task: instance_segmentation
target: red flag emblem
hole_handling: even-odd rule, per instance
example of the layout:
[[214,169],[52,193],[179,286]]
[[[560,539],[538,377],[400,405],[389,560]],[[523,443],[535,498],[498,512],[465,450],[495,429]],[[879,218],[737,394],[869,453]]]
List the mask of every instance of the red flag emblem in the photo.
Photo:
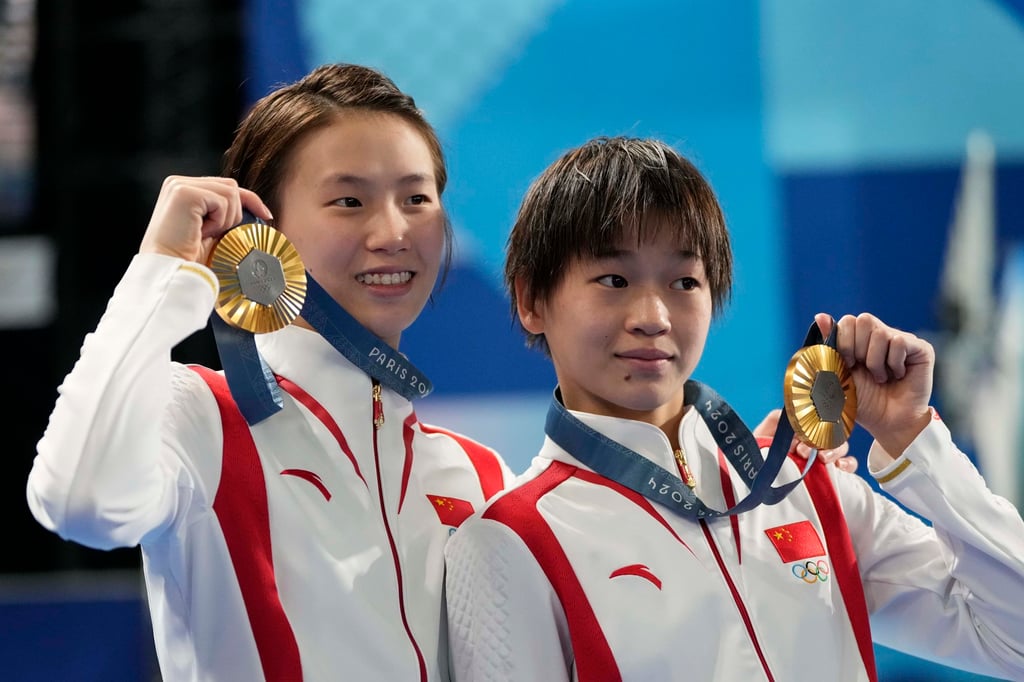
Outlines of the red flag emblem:
[[442,524],[454,527],[458,527],[464,520],[474,512],[472,504],[468,501],[457,498],[445,496],[426,495],[437,514]]
[[787,524],[771,528],[764,531],[778,552],[782,561],[786,563],[824,555],[826,554],[820,539],[814,526],[809,521],[805,520],[795,523]]

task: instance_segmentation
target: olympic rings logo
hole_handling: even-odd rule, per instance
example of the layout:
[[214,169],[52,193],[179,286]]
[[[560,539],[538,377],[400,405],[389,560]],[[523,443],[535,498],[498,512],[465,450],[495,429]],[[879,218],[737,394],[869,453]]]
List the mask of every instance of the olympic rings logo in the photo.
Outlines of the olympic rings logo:
[[792,571],[794,576],[809,584],[813,584],[817,582],[824,582],[828,581],[829,571],[828,563],[820,559],[816,561],[808,561],[802,564],[796,564],[792,566]]

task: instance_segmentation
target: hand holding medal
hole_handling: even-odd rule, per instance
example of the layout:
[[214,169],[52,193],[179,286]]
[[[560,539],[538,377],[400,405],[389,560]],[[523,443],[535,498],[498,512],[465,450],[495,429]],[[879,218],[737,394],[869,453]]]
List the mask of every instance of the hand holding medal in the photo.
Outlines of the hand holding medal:
[[220,238],[242,219],[244,207],[249,207],[256,215],[271,219],[271,212],[254,192],[239,187],[235,180],[228,178],[207,176],[203,177],[169,176],[163,182],[149,223],[139,249],[140,253],[156,253],[202,264],[208,264],[210,254]]
[[856,420],[893,456],[898,456],[933,418],[929,405],[935,358],[934,350],[929,343],[913,334],[890,327],[871,314],[863,313],[857,316],[845,315],[836,323],[828,315],[818,314],[815,321],[824,334],[835,338],[835,347],[849,371],[856,390]]

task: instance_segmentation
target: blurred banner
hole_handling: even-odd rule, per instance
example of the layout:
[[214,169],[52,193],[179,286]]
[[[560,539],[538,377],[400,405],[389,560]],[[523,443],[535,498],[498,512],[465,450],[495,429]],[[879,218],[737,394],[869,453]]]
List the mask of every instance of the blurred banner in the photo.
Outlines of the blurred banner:
[[942,416],[960,441],[969,447],[973,446],[972,416],[981,394],[978,387],[980,376],[991,356],[995,299],[994,272],[996,221],[995,188],[995,148],[990,136],[975,130],[967,139],[965,158],[951,223],[949,227],[938,300],[941,331],[936,341],[937,359],[936,385],[942,404]]
[[999,299],[987,364],[979,378],[976,396],[971,413],[971,430],[980,467],[991,489],[1020,507],[1024,502],[1024,397],[1024,245],[1016,244],[1005,252]]
[[943,415],[958,441],[976,460],[991,489],[1016,504],[1022,503],[1021,462],[1024,457],[1024,247],[1016,239],[997,246],[996,151],[990,135],[976,130],[967,139],[965,160],[947,243],[939,296],[941,329],[936,339],[937,359],[937,388]]

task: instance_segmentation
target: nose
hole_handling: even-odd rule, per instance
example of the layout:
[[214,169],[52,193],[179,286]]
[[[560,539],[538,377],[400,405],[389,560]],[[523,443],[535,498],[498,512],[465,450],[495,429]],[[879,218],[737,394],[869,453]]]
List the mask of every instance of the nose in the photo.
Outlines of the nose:
[[392,254],[408,249],[408,238],[409,224],[407,219],[398,207],[388,205],[381,208],[367,223],[368,229],[366,241],[367,248],[372,251],[377,251]]
[[671,322],[669,310],[660,292],[648,289],[638,288],[637,294],[629,304],[629,309],[626,319],[626,326],[629,331],[650,336],[663,334],[671,330]]

